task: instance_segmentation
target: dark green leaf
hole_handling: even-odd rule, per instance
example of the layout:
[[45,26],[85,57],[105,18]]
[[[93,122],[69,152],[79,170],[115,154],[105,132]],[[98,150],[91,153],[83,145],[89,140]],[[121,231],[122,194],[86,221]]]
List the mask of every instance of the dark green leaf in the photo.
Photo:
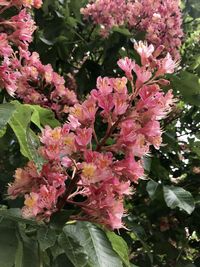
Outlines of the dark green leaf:
[[3,267],[13,267],[15,259],[15,255],[17,248],[17,240],[15,232],[15,226],[13,223],[6,220],[4,220],[0,222],[0,266]]
[[12,221],[25,223],[28,224],[33,225],[39,227],[40,227],[40,224],[37,222],[33,220],[23,218],[21,215],[21,210],[18,208],[11,208],[9,209],[0,209],[0,217],[3,217]]
[[152,180],[150,180],[147,184],[146,189],[151,199],[154,199],[155,194],[157,189],[159,185],[158,183]]
[[187,71],[181,71],[179,75],[173,76],[172,80],[172,84],[175,89],[178,90],[183,97],[186,102],[199,106],[200,94],[200,84],[198,76],[194,74]]
[[164,198],[168,207],[169,207],[172,209],[178,207],[183,210],[184,210],[189,214],[191,214],[193,211],[195,207],[194,200],[190,192],[187,191],[180,187],[170,186],[163,186],[164,196]]
[[55,230],[52,229],[48,227],[42,227],[38,229],[37,233],[37,237],[39,242],[40,248],[41,248],[43,252],[44,251],[48,248],[51,247],[55,244],[57,237]]
[[60,244],[65,250],[66,254],[75,266],[105,267],[112,266],[118,267],[122,267],[122,263],[115,252],[112,248],[110,243],[106,236],[106,234],[100,229],[94,225],[90,223],[83,223],[79,222],[74,225],[69,225],[65,226],[63,232]]

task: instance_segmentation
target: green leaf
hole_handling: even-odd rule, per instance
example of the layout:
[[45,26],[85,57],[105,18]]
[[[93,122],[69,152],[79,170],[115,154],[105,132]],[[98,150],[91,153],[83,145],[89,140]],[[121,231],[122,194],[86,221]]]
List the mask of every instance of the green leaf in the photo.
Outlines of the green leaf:
[[54,128],[61,125],[60,124],[59,121],[55,119],[55,116],[53,112],[49,109],[44,108],[37,105],[25,105],[34,111],[33,112],[31,117],[31,121],[40,129],[46,125],[48,125],[53,128]]
[[10,127],[12,128],[19,142],[20,146],[20,151],[22,155],[35,162],[39,170],[40,170],[41,167],[43,163],[43,159],[39,155],[37,150],[40,145],[40,143],[39,139],[35,133],[31,130],[29,126],[32,120],[41,130],[41,124],[45,126],[45,122],[49,119],[52,118],[52,126],[55,125],[55,118],[51,117],[53,116],[51,111],[38,107],[40,106],[24,105],[16,101],[11,102],[15,105],[15,111],[10,118],[9,123]]
[[108,238],[111,243],[113,249],[119,256],[125,265],[125,266],[130,267],[129,256],[127,243],[125,242],[123,238],[117,235],[113,232],[109,231],[106,231],[106,234]]
[[65,253],[64,249],[60,247],[57,241],[56,242],[54,245],[55,246],[50,247],[51,253],[53,257],[54,260],[60,255]]
[[20,225],[17,233],[18,245],[17,251],[15,257],[15,267],[33,267],[44,266],[42,265],[41,264],[41,260],[39,254],[38,243],[37,241],[30,238],[25,234],[25,230],[24,226]]
[[83,5],[83,1],[77,0],[70,0],[69,3],[70,10],[72,11],[76,19],[81,22],[81,18],[80,9]]
[[122,267],[122,263],[115,251],[113,250],[109,241],[105,233],[100,229],[96,226],[90,223],[83,222],[79,222],[74,225],[68,225],[64,227],[63,232],[61,236],[59,241],[60,245],[64,248],[65,252],[68,257],[76,267],[85,267],[83,266],[92,267],[110,267],[108,266]]
[[179,91],[180,91],[180,93],[183,97],[185,101],[191,104],[199,106],[200,104],[200,86],[199,77],[196,75],[187,71],[183,71],[178,74],[180,75],[174,75],[172,79],[171,78],[173,88],[174,88]]
[[200,9],[199,0],[188,0],[190,1],[186,1],[186,6],[188,10],[191,17],[195,18],[199,18],[200,16]]
[[13,267],[15,259],[15,255],[17,248],[17,239],[15,233],[15,226],[13,223],[6,220],[4,220],[0,222],[0,266],[3,267]]
[[0,209],[0,217],[2,217],[8,219],[12,221],[19,222],[32,225],[40,227],[40,224],[36,221],[30,219],[26,219],[21,216],[21,210],[18,208],[12,208],[8,209],[2,208],[4,209]]
[[31,154],[31,160],[33,160],[36,165],[38,171],[41,171],[42,167],[44,163],[44,157],[43,159],[39,153],[38,154],[38,149],[40,145],[40,142],[38,137],[29,127],[27,130],[27,143],[29,150]]
[[7,130],[7,126],[6,126],[1,129],[0,130],[0,138],[4,136]]
[[151,162],[152,160],[150,156],[144,156],[143,159],[143,164],[145,171],[150,172],[151,168]]
[[3,129],[7,124],[16,108],[13,104],[9,103],[4,103],[6,104],[0,104],[0,129]]
[[30,152],[27,139],[27,130],[30,124],[32,111],[25,106],[20,104],[16,104],[16,109],[9,121],[9,124],[10,126],[13,130],[19,142],[20,146],[20,151],[22,154],[23,155],[31,160],[32,158],[31,152]]
[[38,239],[41,250],[44,251],[48,248],[53,246],[55,244],[57,237],[55,230],[52,229],[48,227],[42,227],[38,229],[37,234],[37,239]]
[[114,27],[111,29],[115,32],[117,32],[123,35],[130,37],[132,36],[131,32],[126,28],[118,27]]
[[150,198],[153,199],[154,199],[155,194],[157,189],[159,185],[158,183],[152,180],[150,180],[147,184],[146,189],[148,193]]
[[73,265],[66,256],[65,254],[62,254],[58,256],[53,263],[54,264],[50,266],[52,267],[77,267]]
[[22,263],[23,261],[23,244],[18,235],[17,233],[18,242],[17,251],[16,250],[15,261],[15,267],[23,267]]
[[80,244],[77,239],[75,239],[68,234],[67,234],[64,232],[59,235],[58,240],[59,245],[64,249],[65,253],[72,263],[77,267],[83,267],[90,266],[86,263],[88,263],[88,258],[85,252],[83,247]]
[[191,214],[193,211],[195,207],[194,199],[193,198],[190,192],[187,191],[180,187],[170,186],[163,186],[164,196],[164,198],[168,207],[169,207],[172,209],[178,207],[183,210],[184,210],[189,214]]
[[191,146],[192,151],[195,152],[200,158],[200,141],[195,141],[197,142],[194,142]]
[[51,228],[55,229],[56,230],[62,230],[64,226],[69,220],[71,215],[73,214],[74,210],[62,210],[58,212],[54,212],[56,213],[52,214],[51,218],[50,223]]

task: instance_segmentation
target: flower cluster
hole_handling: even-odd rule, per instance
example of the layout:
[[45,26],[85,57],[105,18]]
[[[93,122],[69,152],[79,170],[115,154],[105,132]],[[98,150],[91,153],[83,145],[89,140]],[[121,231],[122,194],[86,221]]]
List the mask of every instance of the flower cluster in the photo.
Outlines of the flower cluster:
[[178,48],[180,47],[183,34],[181,27],[181,13],[179,7],[179,0],[167,0],[163,1],[159,0],[137,0],[139,1],[131,0],[98,0],[96,1],[91,1],[85,8],[81,9],[81,11],[85,18],[92,18],[94,23],[101,26],[101,32],[104,36],[108,35],[109,31],[115,26],[128,25],[129,29],[137,30],[146,32],[146,37],[145,39],[156,46],[164,45],[166,50],[172,54],[174,58],[178,59],[179,55]]
[[[132,194],[131,185],[144,175],[143,158],[150,150],[151,144],[158,150],[162,141],[161,135],[162,133],[159,120],[166,116],[170,109],[173,102],[173,96],[171,90],[165,95],[162,91],[160,85],[169,85],[168,81],[162,77],[167,73],[172,73],[176,65],[168,53],[165,58],[159,57],[164,47],[160,46],[155,51],[152,45],[148,46],[146,42],[135,43],[135,48],[141,58],[141,66],[129,58],[120,59],[117,64],[125,73],[124,77],[111,78],[107,77],[98,77],[96,86],[82,103],[77,103],[69,109],[68,121],[63,126],[52,129],[48,126],[44,128],[40,137],[41,145],[39,152],[45,162],[40,172],[36,170],[34,163],[30,162],[26,168],[16,170],[15,181],[9,185],[8,194],[13,198],[21,195],[25,197],[23,212],[24,217],[35,217],[39,219],[48,219],[53,212],[60,209],[67,203],[77,205],[82,210],[72,218],[100,223],[112,229],[123,227],[122,218],[125,212],[123,202],[125,196]],[[98,139],[96,131],[100,120],[106,129],[103,138]]]
[[[31,16],[26,8],[22,8],[18,14],[6,20],[2,19],[0,22],[1,25],[0,36],[0,87],[6,89],[11,96],[16,96],[21,99],[26,103],[37,104],[50,108],[58,114],[66,110],[66,106],[76,104],[77,100],[75,93],[66,88],[64,78],[59,75],[58,73],[54,72],[51,65],[43,65],[39,58],[38,53],[34,52],[33,53],[29,52],[29,45],[32,40],[32,35],[36,28],[35,23],[32,19]],[[20,8],[23,7],[29,7],[33,6],[39,8],[41,4],[41,1],[36,0],[34,1],[16,1],[0,2],[0,12],[4,12],[8,8],[15,6]]]
[[0,11],[1,13],[7,9],[14,6],[19,8],[23,7],[30,8],[32,7],[37,8],[37,9],[41,7],[42,3],[42,1],[40,0],[12,0],[8,1],[10,0],[1,0],[0,3],[1,8]]

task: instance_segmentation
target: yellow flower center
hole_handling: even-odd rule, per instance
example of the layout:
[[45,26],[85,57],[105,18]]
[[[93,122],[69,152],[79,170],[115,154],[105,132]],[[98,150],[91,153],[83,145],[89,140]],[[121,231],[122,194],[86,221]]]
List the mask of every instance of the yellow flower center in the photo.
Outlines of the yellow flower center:
[[95,175],[96,167],[94,164],[90,163],[84,163],[82,172],[83,176],[88,177],[86,178],[91,178]]
[[24,202],[24,203],[27,207],[31,208],[35,205],[37,201],[37,197],[32,195],[31,196],[26,198]]
[[61,136],[60,131],[60,129],[55,129],[52,133],[52,138],[55,140],[59,140]]

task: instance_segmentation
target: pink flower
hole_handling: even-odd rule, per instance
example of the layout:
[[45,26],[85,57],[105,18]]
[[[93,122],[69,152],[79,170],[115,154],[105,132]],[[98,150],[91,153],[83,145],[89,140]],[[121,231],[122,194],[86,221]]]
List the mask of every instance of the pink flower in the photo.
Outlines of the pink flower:
[[103,77],[98,77],[97,80],[97,87],[101,93],[101,94],[106,95],[110,94],[111,93],[113,89],[111,85],[110,79],[107,77],[101,78]]
[[34,7],[38,9],[42,6],[42,0],[34,0]]
[[90,128],[86,129],[88,128],[77,128],[76,131],[76,135],[75,139],[77,144],[82,147],[86,147],[91,141],[92,137],[92,129]]
[[137,157],[142,157],[148,153],[149,153],[149,150],[150,144],[144,135],[140,134],[137,134],[137,138],[135,138],[135,142],[134,142],[127,147],[129,148],[127,148],[130,153],[131,154]]
[[145,68],[147,67],[140,67],[139,65],[135,64],[134,69],[133,69],[137,76],[136,86],[137,88],[142,86],[141,85],[148,81],[152,76],[152,73],[147,69]]
[[38,175],[36,167],[33,162],[29,162],[27,166],[23,169],[20,168],[16,169],[14,177],[15,177],[15,181],[8,186],[8,194],[10,198],[15,199],[17,196],[22,195],[28,192],[32,188],[36,186],[36,182]]
[[126,86],[127,82],[127,78],[125,77],[121,77],[123,78],[116,78],[110,79],[113,87],[116,92],[120,94],[127,94],[127,88]]
[[108,95],[104,96],[105,95],[100,95],[98,99],[98,103],[99,107],[100,107],[104,110],[105,114],[107,114],[112,110],[114,106],[113,97],[112,95]]
[[77,128],[81,125],[78,120],[78,119],[74,117],[74,116],[70,114],[68,117],[68,121],[70,121],[68,123],[70,127],[72,130],[76,130],[76,128]]
[[160,146],[162,141],[161,134],[162,136],[162,132],[160,128],[160,123],[157,121],[150,121],[139,131],[142,133],[146,136],[150,143],[152,143],[156,149],[159,149]]
[[71,167],[72,163],[72,160],[70,159],[66,156],[65,156],[61,158],[61,162],[62,166],[65,166],[63,167],[67,168]]
[[[165,51],[170,52],[176,60],[180,57],[178,49],[179,50],[183,33],[181,26],[182,21],[180,8],[179,7],[179,1],[175,0],[156,1],[148,0],[140,0],[136,1],[128,0],[129,1],[121,0],[94,0],[84,8],[81,9],[81,12],[87,20],[90,18],[93,22],[93,23],[101,26],[100,34],[106,37],[114,26],[126,25],[132,31],[142,31],[146,33],[145,39],[157,48],[161,45],[165,45]],[[144,56],[142,62],[146,64]]]
[[[35,23],[32,19],[30,15],[30,14],[27,13],[26,9],[22,9],[18,15],[14,16],[10,19],[10,22],[13,26],[15,30],[10,36],[9,34],[9,39],[11,40],[20,46],[24,47],[24,45],[26,42],[30,43],[32,40],[32,35],[36,28]],[[25,43],[23,43],[24,41]]]
[[53,129],[52,129],[48,126],[47,126],[42,130],[42,134],[40,138],[40,139],[43,144],[48,145],[59,144],[61,139],[61,131],[62,131],[61,127],[57,127]]
[[173,73],[176,66],[176,64],[174,60],[172,60],[171,54],[167,53],[166,57],[158,62],[160,63],[159,66],[158,70],[156,74],[158,76],[163,75],[169,73],[169,74]]
[[88,123],[90,124],[94,123],[95,119],[95,116],[97,111],[96,100],[95,98],[91,96],[92,97],[88,97],[88,99],[84,101],[82,105],[83,109],[84,119],[84,123]]
[[42,185],[39,190],[38,197],[39,195],[38,201],[38,205],[39,209],[55,210],[56,197],[56,193],[57,191],[55,187],[54,186],[50,186]]
[[119,115],[121,115],[125,113],[129,105],[127,101],[127,95],[123,94],[119,94],[115,93],[113,97],[113,102],[115,106],[114,110],[114,114],[118,116]]
[[138,44],[135,40],[134,45],[134,47],[137,52],[140,56],[141,57],[141,61],[142,65],[145,65],[149,63],[149,61],[148,60],[150,56],[152,56],[153,51],[154,53],[154,46],[152,44],[148,46],[147,42],[145,42],[139,41]]
[[[86,213],[85,218],[95,222],[103,224],[111,229],[117,229],[123,227],[122,221],[122,217],[124,213],[123,200],[123,192],[117,191],[115,186],[116,184],[112,178],[103,183],[98,187],[94,185],[91,185],[86,193],[88,199],[85,206],[82,210]],[[117,187],[120,187],[121,183],[119,183]]]
[[123,59],[118,60],[118,62],[117,63],[120,68],[124,71],[126,75],[129,80],[132,80],[133,76],[132,78],[132,70],[133,70],[135,66],[135,62],[130,59],[127,57],[126,57]]
[[13,49],[11,47],[8,43],[8,38],[7,34],[3,33],[0,33],[0,56],[8,57],[11,56],[12,52],[13,54]]
[[32,192],[28,195],[27,193],[25,196],[25,200],[24,202],[25,206],[22,210],[22,213],[25,218],[27,218],[36,217],[39,211],[38,202],[39,195],[36,193]]
[[140,129],[140,125],[139,125],[134,121],[132,119],[128,119],[122,123],[121,124],[121,129],[118,140],[118,145],[122,146],[127,145],[129,146],[131,144],[136,140],[137,136],[136,132],[139,127]]
[[63,133],[61,145],[59,149],[60,149],[60,157],[62,158],[66,156],[66,155],[70,155],[77,151],[76,138],[75,134],[72,132],[64,134]]
[[128,156],[126,159],[116,162],[114,166],[115,170],[119,175],[123,175],[123,177],[129,179],[134,182],[137,182],[139,178],[141,178],[144,174],[144,170],[141,164],[140,163],[135,161],[133,156],[129,155]]

